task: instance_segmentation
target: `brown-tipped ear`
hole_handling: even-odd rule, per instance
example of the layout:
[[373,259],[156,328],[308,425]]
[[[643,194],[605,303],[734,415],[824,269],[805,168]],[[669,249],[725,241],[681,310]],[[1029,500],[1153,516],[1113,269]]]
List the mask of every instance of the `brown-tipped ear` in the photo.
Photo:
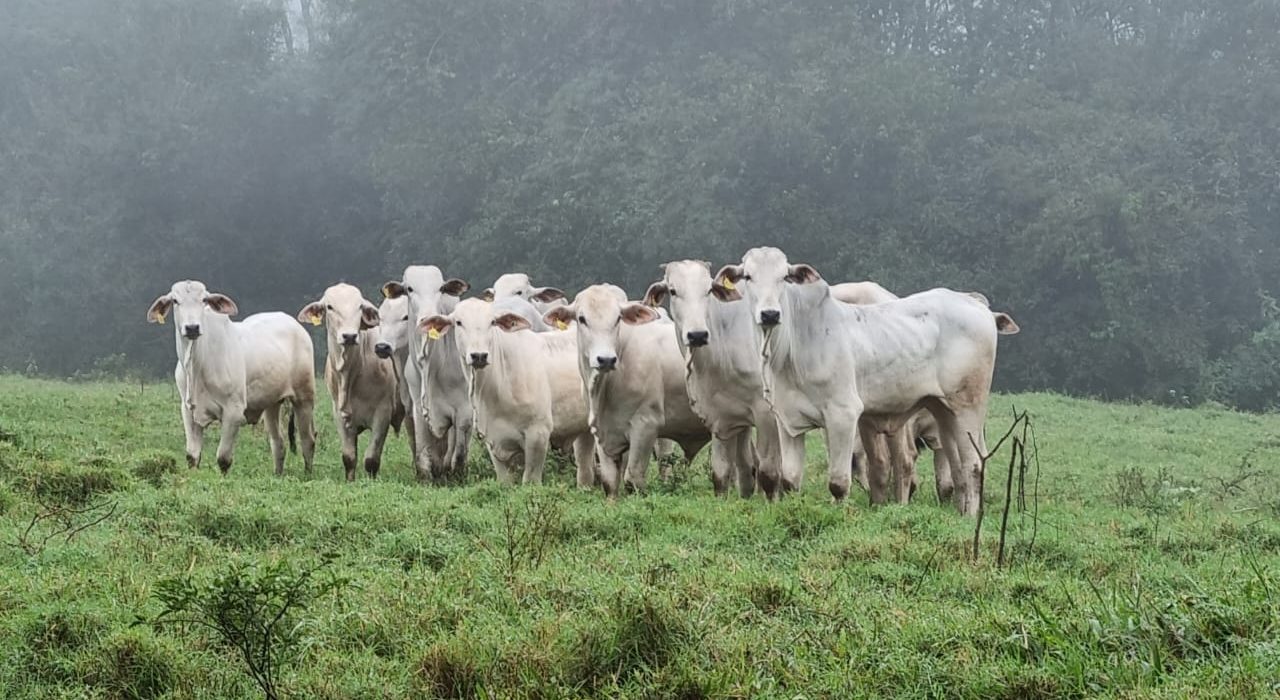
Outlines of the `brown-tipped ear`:
[[560,306],[551,310],[544,315],[544,322],[553,327],[562,330],[567,329],[574,320],[574,309],[570,306]]
[[234,301],[225,295],[217,293],[207,294],[205,299],[205,303],[212,311],[229,316],[234,316],[238,314],[238,308]]
[[470,285],[465,281],[455,278],[451,278],[443,283],[439,291],[444,294],[459,297],[470,289]]
[[817,270],[808,264],[800,263],[791,265],[785,279],[788,282],[799,284],[808,284],[816,282],[822,279]]
[[560,289],[553,287],[543,287],[538,289],[531,297],[532,300],[542,303],[549,303],[561,299],[567,299],[565,293]]
[[367,301],[363,301],[361,305],[361,330],[367,330],[376,327],[380,324],[380,315],[377,308]]
[[479,297],[486,302],[493,302],[495,299],[494,289],[490,288],[486,288]]
[[643,303],[651,307],[660,307],[665,301],[669,292],[668,286],[663,282],[655,282],[649,286],[643,299]]
[[165,294],[154,300],[147,312],[147,321],[151,323],[156,323],[163,324],[167,315],[173,304],[173,300],[171,294]]
[[512,332],[531,328],[530,322],[522,316],[512,313],[505,313],[493,319],[492,324],[497,327],[506,332]]
[[713,284],[709,293],[717,300],[723,302],[736,301],[742,298],[741,294],[737,289],[730,290],[718,284]]
[[621,308],[621,317],[622,321],[630,325],[641,325],[655,321],[660,318],[659,314],[652,308],[643,304],[637,303],[631,303]]
[[718,286],[722,286],[731,291],[736,290],[736,285],[745,275],[741,265],[736,265],[730,264],[722,267],[717,274],[714,280],[714,284]]
[[435,315],[421,321],[418,325],[419,332],[426,335],[431,340],[437,340],[449,331],[454,324],[452,320],[445,316]]
[[1005,335],[1012,335],[1020,332],[1020,328],[1009,314],[1002,312],[994,312],[993,316],[995,320],[998,334]]
[[381,290],[384,297],[392,299],[398,298],[406,294],[406,290],[403,284],[399,281],[388,281],[382,286]]
[[325,306],[320,300],[309,304],[302,309],[297,315],[297,320],[301,323],[319,326],[324,321],[325,315]]

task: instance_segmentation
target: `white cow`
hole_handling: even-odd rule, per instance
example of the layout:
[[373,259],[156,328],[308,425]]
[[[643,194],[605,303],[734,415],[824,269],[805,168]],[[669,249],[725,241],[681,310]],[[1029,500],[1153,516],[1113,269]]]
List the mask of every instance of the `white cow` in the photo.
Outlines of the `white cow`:
[[[803,452],[805,432],[823,427],[827,439],[830,492],[838,502],[848,494],[856,434],[863,415],[889,424],[908,421],[920,408],[928,408],[937,420],[956,484],[957,504],[963,513],[976,514],[982,478],[979,451],[985,450],[983,431],[996,352],[999,318],[972,296],[939,288],[894,301],[867,306],[846,305],[833,299],[828,286],[810,265],[790,264],[781,250],[766,247],[748,250],[740,265],[726,265],[717,276],[717,282],[749,300],[759,336],[765,393],[779,423],[784,460]],[[871,480],[873,498],[887,490],[884,478]],[[899,469],[898,492],[910,486],[901,481],[906,470]],[[875,445],[864,432],[864,447]]]
[[407,297],[394,299],[385,298],[378,308],[380,321],[376,331],[375,353],[380,359],[391,362],[396,374],[399,398],[406,417],[404,424],[415,474],[421,474],[421,469],[418,461],[421,447],[416,435],[416,423],[413,417],[417,412],[414,395],[406,372],[411,370],[416,379],[416,367],[408,361],[414,330],[409,314]]
[[638,490],[644,490],[653,443],[661,436],[676,441],[690,460],[711,438],[706,426],[691,408],[685,383],[683,361],[669,321],[659,321],[659,313],[646,305],[628,302],[622,289],[612,285],[595,285],[580,292],[571,304],[551,309],[545,321],[562,329],[576,321],[579,371],[586,393],[591,427],[598,443],[601,483],[607,496],[615,498],[619,485],[620,465],[625,459],[627,484]]
[[358,435],[366,430],[372,431],[364,457],[364,467],[370,478],[376,478],[387,433],[393,424],[398,425],[403,416],[393,364],[377,357],[373,348],[378,341],[372,330],[380,321],[378,309],[365,299],[357,288],[349,284],[339,283],[328,288],[320,299],[305,306],[296,316],[300,322],[326,326],[327,352],[325,380],[331,396],[335,425],[341,440],[342,458],[347,481],[355,480]]
[[531,283],[529,276],[524,273],[508,273],[502,275],[494,282],[493,286],[485,290],[482,296],[485,301],[497,301],[512,297],[521,298],[529,302],[541,314],[545,314],[553,308],[567,304],[566,296],[562,290],[552,287],[534,287]]
[[420,330],[436,343],[453,329],[468,381],[477,430],[488,448],[499,482],[512,483],[515,466],[523,462],[523,484],[541,483],[548,448],[573,446],[579,487],[590,488],[594,480],[594,442],[587,419],[587,408],[578,371],[576,333],[558,330],[534,333],[532,320],[542,323],[532,303],[514,296],[493,303],[478,299],[461,300],[451,314],[432,316],[424,321]]
[[157,298],[147,311],[148,322],[164,323],[166,315],[173,310],[177,361],[174,374],[180,397],[188,466],[198,467],[201,457],[204,429],[213,421],[220,421],[222,430],[216,459],[223,474],[230,470],[237,432],[244,423],[256,424],[260,416],[265,418],[276,474],[283,474],[284,450],[279,421],[281,404],[290,401],[289,438],[291,449],[296,445],[295,432],[301,429],[303,457],[306,471],[311,472],[314,452],[313,414],[315,390],[313,347],[309,336],[291,317],[279,312],[253,314],[240,323],[229,320],[238,311],[235,303],[226,295],[208,292],[203,283],[189,280],[175,283],[168,293]]
[[[415,332],[412,336],[409,362],[406,366],[406,378],[414,395],[416,430],[421,452],[417,460],[420,479],[440,479],[464,474],[470,445],[473,417],[466,381],[455,341],[451,336],[438,343],[427,343],[425,336]],[[405,268],[401,280],[386,282],[382,293],[388,298],[407,297],[412,326],[416,329],[430,316],[452,313],[460,297],[470,286],[460,279],[445,279],[438,267],[431,265],[412,265]]]

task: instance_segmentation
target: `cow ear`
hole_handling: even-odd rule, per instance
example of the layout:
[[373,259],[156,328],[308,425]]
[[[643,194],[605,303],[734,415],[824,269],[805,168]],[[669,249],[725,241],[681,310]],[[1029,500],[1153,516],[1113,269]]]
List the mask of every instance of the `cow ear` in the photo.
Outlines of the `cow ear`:
[[643,304],[635,303],[624,306],[621,310],[621,317],[622,321],[630,325],[641,325],[655,321],[660,318],[659,314],[652,308]]
[[816,282],[822,279],[815,268],[807,264],[799,263],[790,266],[789,271],[785,278],[787,282],[802,284],[808,284]]
[[297,318],[299,322],[304,324],[319,325],[323,322],[326,314],[325,305],[320,301],[310,303],[306,306],[298,313]]
[[976,300],[984,306],[988,308],[990,307],[989,299],[983,294],[979,292],[969,291],[962,293]]
[[212,310],[218,313],[229,316],[234,316],[238,314],[238,307],[232,299],[225,295],[217,293],[207,294],[205,300],[205,304]]
[[165,294],[154,300],[147,313],[147,322],[163,324],[167,315],[173,304],[173,299],[171,294]]
[[493,325],[507,332],[512,332],[531,328],[530,322],[522,316],[512,313],[504,313],[493,320]]
[[452,320],[445,316],[435,315],[421,321],[418,326],[418,331],[426,335],[431,340],[438,340],[452,328],[454,324]]
[[543,287],[537,289],[531,297],[532,300],[542,303],[549,303],[558,300],[562,300],[567,298],[563,291],[554,287]]
[[734,265],[730,264],[722,267],[717,274],[714,281],[715,285],[722,286],[731,291],[736,290],[736,284],[746,276],[741,265]]
[[655,282],[649,286],[643,299],[643,303],[651,307],[659,307],[664,303],[668,295],[669,289],[665,283],[661,282]]
[[565,330],[574,319],[574,309],[570,306],[560,306],[551,310],[544,315],[544,320],[547,324],[560,330]]
[[439,292],[452,296],[459,297],[470,289],[470,285],[464,281],[456,278],[452,278],[444,282],[440,288]]
[[376,327],[380,324],[380,315],[377,308],[367,301],[363,301],[360,308],[361,316],[361,330],[367,330]]
[[406,289],[400,281],[388,281],[381,288],[382,293],[385,298],[393,299],[401,297],[406,293]]
[[483,301],[488,302],[493,302],[495,299],[494,289],[490,288],[486,288],[482,293],[480,297]]
[[735,289],[731,290],[713,282],[710,293],[717,300],[723,302],[735,301],[741,299],[741,293]]
[[1012,335],[1020,332],[1020,327],[1009,314],[1002,312],[993,313],[996,324],[998,334],[1005,335]]

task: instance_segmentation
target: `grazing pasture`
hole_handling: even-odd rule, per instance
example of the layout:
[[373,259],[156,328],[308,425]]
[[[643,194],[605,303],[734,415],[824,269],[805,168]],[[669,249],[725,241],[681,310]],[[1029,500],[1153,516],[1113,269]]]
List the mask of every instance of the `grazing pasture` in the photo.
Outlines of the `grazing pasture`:
[[912,505],[869,508],[861,491],[837,507],[827,493],[823,446],[810,440],[804,491],[775,503],[712,496],[705,452],[642,495],[606,502],[598,491],[579,492],[569,460],[552,460],[543,487],[500,488],[481,449],[473,449],[465,484],[439,488],[416,483],[403,436],[389,438],[379,479],[346,484],[327,400],[318,400],[316,471],[307,478],[298,455],[288,455],[284,478],[273,477],[267,438],[260,427],[242,429],[231,474],[184,467],[182,430],[172,383],[65,383],[0,376],[0,697],[261,698],[237,651],[198,625],[152,625],[174,578],[207,584],[237,565],[307,567],[332,556],[326,570],[347,582],[292,615],[293,657],[276,671],[282,698],[474,697],[779,698],[861,697],[1264,697],[1280,693],[1280,416],[1108,404],[1043,394],[995,395],[987,428],[990,444],[1004,431],[1015,407],[1032,413],[1041,468],[1027,474],[1027,513],[1010,512],[1007,566],[994,563],[1008,456],[1002,453],[989,465],[980,559],[970,558],[974,521],[937,505],[927,456]]

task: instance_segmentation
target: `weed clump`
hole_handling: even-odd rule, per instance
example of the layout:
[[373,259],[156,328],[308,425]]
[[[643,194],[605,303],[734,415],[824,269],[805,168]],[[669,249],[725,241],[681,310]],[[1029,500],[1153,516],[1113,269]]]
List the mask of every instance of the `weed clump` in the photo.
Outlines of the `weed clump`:
[[415,674],[415,683],[420,690],[432,697],[447,698],[468,698],[476,696],[483,679],[474,655],[469,654],[451,644],[435,643],[427,650],[419,662]]
[[135,630],[107,637],[93,654],[83,677],[87,685],[107,691],[109,696],[141,700],[163,696],[173,688],[179,675],[173,659],[174,653],[159,643],[152,635]]
[[163,485],[164,476],[178,473],[177,461],[170,455],[153,455],[142,458],[133,469],[133,475],[140,480],[144,481],[158,488]]

